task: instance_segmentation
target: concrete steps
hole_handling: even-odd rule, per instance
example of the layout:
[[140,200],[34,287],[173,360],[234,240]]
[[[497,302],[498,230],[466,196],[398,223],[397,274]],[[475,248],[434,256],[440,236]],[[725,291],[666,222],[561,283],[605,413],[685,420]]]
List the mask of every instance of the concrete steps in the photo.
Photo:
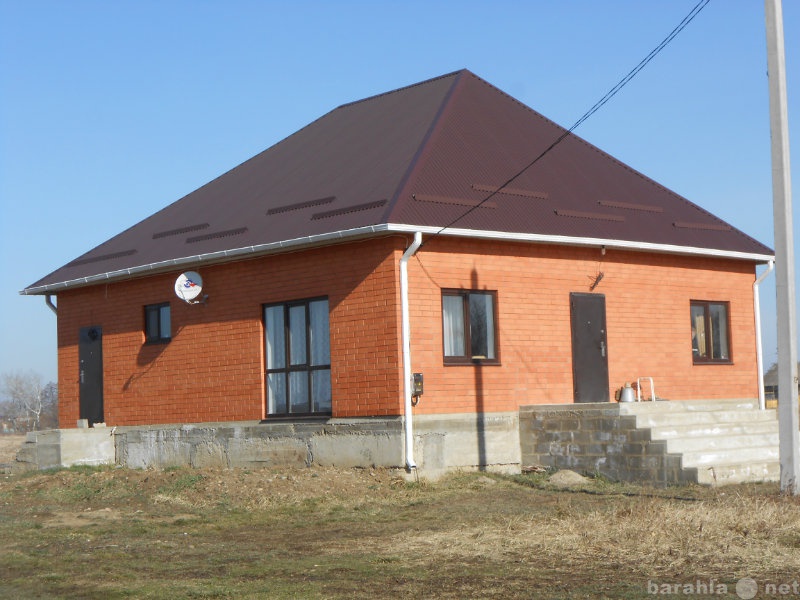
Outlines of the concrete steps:
[[29,432],[16,454],[14,463],[6,466],[12,473],[66,467],[77,465],[115,464],[115,443],[112,434],[104,427],[84,429],[55,429]]
[[620,415],[635,416],[637,430],[649,430],[651,441],[665,441],[667,454],[680,455],[681,467],[687,473],[696,472],[697,483],[716,485],[760,481],[778,481],[780,476],[777,415],[775,410],[758,410],[756,401],[742,400],[700,400],[696,401],[663,401],[620,404]]

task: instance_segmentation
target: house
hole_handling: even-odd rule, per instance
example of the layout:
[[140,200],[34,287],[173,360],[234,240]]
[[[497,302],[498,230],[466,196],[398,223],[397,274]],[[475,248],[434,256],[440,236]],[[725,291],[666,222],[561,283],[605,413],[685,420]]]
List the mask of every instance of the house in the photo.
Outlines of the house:
[[771,249],[564,129],[465,69],[337,108],[282,141],[27,287],[22,293],[57,298],[60,426],[73,429],[78,422],[161,432],[148,438],[181,448],[185,437],[231,425],[222,446],[243,445],[241,427],[263,441],[280,437],[298,460],[417,467],[489,466],[519,468],[518,412],[522,405],[610,402],[625,383],[647,375],[666,400],[758,397],[756,266],[774,260]]
[[[778,364],[776,361],[765,373],[763,378],[766,401],[768,406],[777,407],[778,391]],[[800,384],[798,384],[798,395],[800,398]],[[798,368],[800,368],[800,363],[798,363]]]

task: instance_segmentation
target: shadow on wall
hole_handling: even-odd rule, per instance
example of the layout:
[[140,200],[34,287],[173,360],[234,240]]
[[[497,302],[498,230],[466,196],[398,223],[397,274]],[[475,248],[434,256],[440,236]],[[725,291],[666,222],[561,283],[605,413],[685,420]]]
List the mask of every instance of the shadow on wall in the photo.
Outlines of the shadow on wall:
[[[475,401],[476,426],[478,450],[478,465],[480,470],[485,470],[487,463],[486,432],[485,429],[486,425],[484,412],[485,402],[484,393],[483,366],[479,361],[475,361],[474,365]],[[471,289],[475,290],[479,289],[478,275],[477,270],[473,267],[471,274]],[[471,324],[471,318],[466,322]]]
[[130,375],[123,385],[122,391],[127,391],[131,389],[136,381],[148,373],[156,364],[158,359],[169,345],[166,343],[158,343],[148,344],[144,343],[140,348],[137,357],[137,365],[144,368],[135,372]]

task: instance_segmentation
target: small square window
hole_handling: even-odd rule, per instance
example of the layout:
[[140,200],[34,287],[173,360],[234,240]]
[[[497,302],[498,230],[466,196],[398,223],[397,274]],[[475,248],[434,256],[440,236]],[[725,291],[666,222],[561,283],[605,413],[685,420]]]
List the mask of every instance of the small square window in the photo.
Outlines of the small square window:
[[164,304],[149,305],[145,306],[145,343],[163,343],[171,340],[171,315],[169,302]]
[[692,348],[693,362],[697,364],[716,363],[728,363],[732,362],[731,352],[728,302],[691,301],[690,306]]
[[494,292],[484,292],[460,290],[445,290],[442,295],[443,341],[445,363],[497,363],[496,328],[495,308],[496,304],[496,296]]

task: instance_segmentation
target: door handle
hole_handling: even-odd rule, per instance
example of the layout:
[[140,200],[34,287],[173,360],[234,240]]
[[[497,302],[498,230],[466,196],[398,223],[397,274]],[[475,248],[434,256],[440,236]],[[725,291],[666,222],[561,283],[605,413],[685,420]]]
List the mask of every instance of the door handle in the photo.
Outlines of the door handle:
[[600,347],[601,355],[604,359],[606,356],[606,345],[605,340],[601,340],[600,343]]

